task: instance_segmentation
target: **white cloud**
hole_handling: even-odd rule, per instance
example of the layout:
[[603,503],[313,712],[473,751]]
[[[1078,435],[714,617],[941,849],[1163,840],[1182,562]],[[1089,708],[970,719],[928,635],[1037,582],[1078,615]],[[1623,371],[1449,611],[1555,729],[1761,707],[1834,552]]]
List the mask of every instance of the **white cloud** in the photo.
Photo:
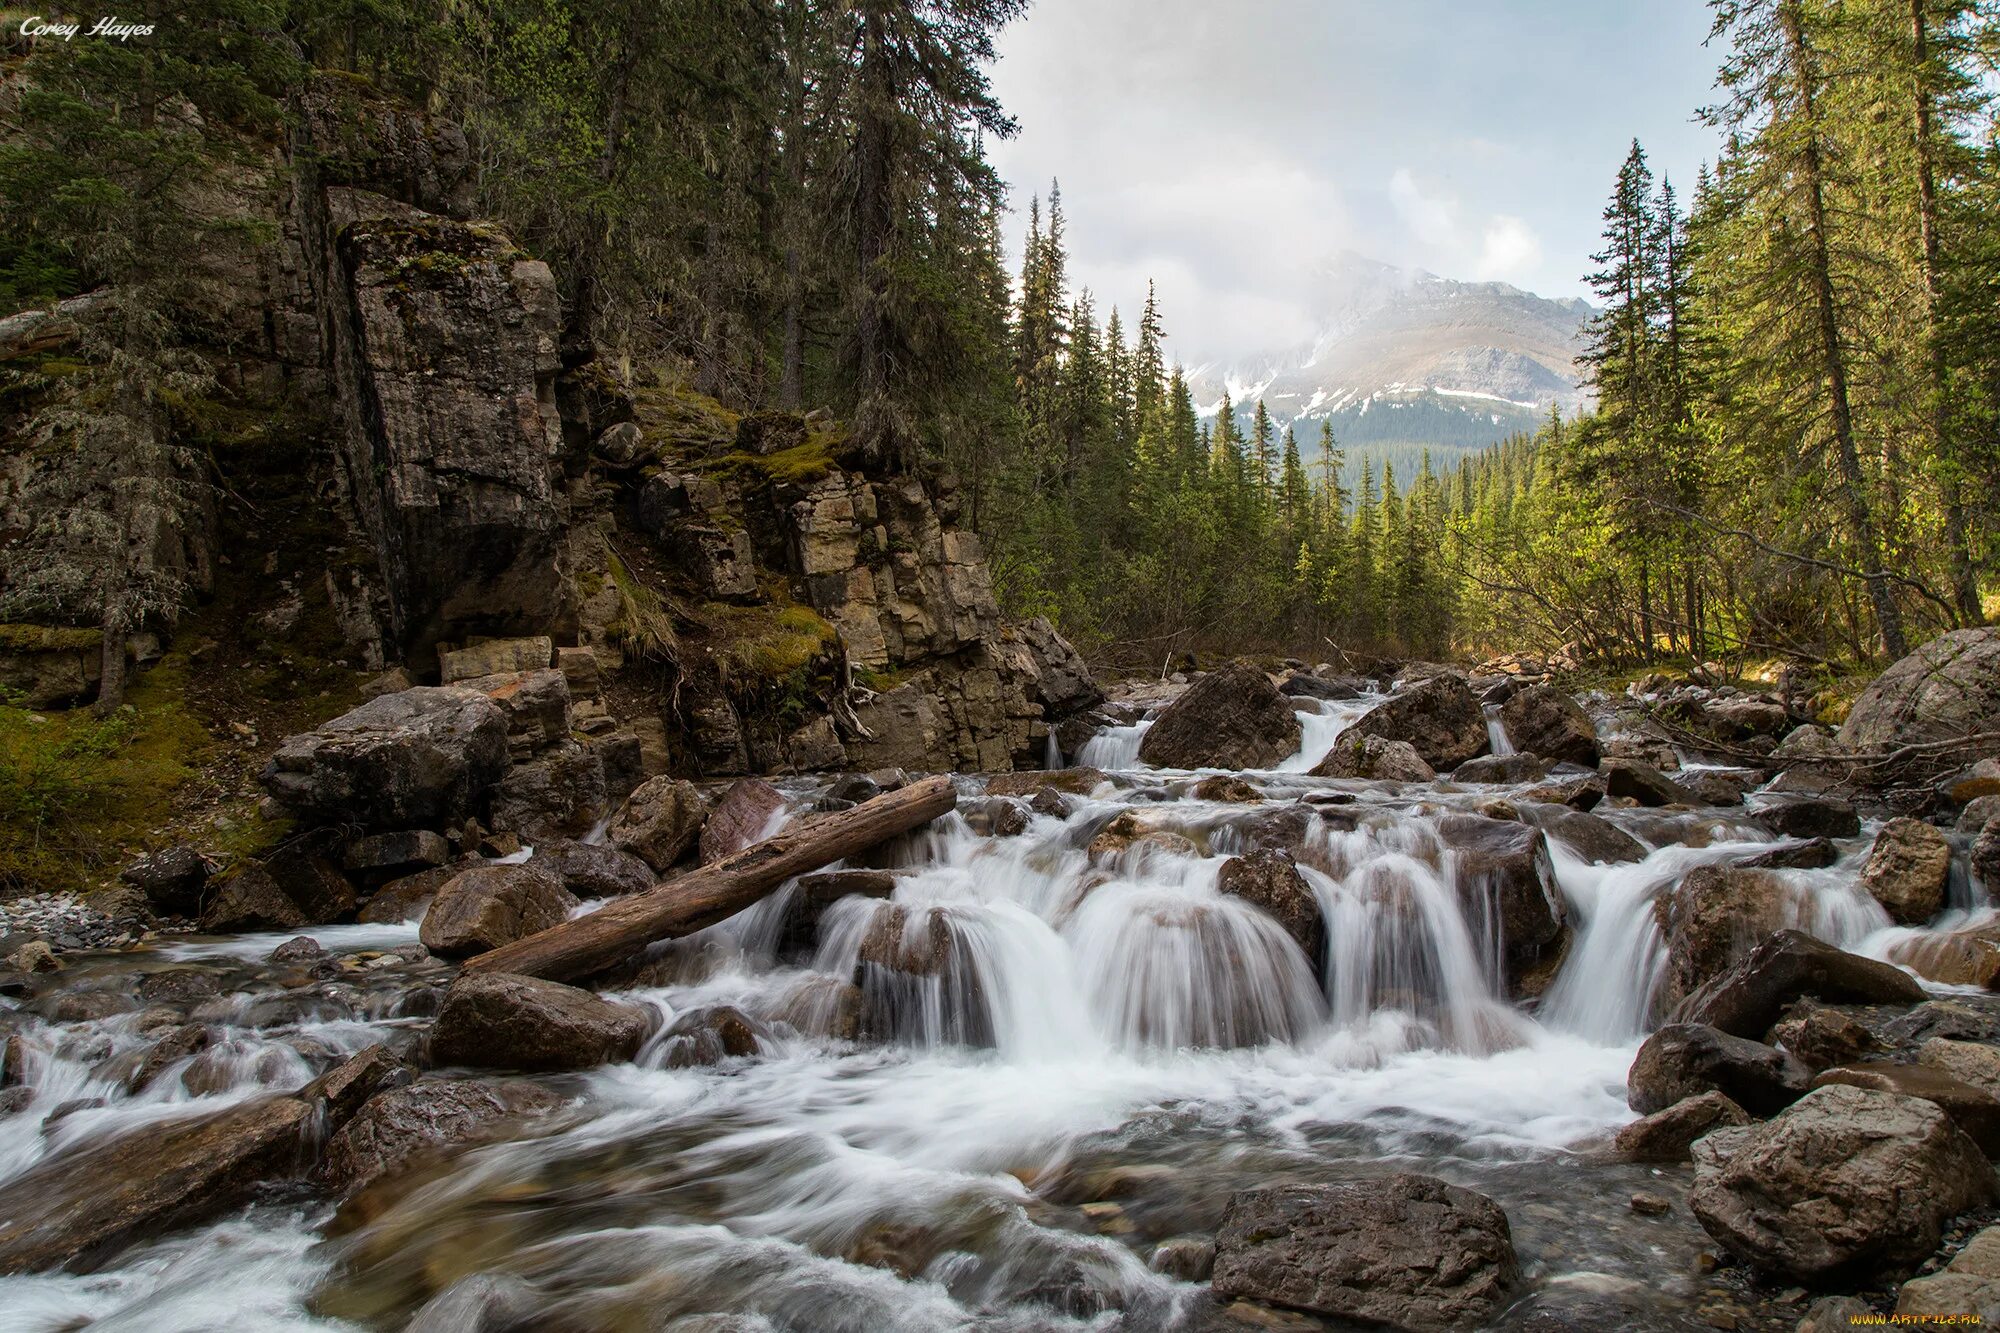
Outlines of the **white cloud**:
[[1486,222],[1479,256],[1473,267],[1473,276],[1483,280],[1501,280],[1520,284],[1530,280],[1542,261],[1542,245],[1534,230],[1521,218],[1496,214]]

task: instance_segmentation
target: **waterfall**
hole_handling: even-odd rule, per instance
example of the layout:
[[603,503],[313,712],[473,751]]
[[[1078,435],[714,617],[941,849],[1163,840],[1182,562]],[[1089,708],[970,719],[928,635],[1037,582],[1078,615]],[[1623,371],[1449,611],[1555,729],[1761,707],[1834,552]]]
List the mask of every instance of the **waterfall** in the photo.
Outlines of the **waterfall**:
[[1061,746],[1054,728],[1049,728],[1045,738],[1043,764],[1044,770],[1055,771],[1065,767]]
[[1506,731],[1499,706],[1494,704],[1483,705],[1483,710],[1491,753],[1496,756],[1512,756],[1516,751]]
[[1339,735],[1381,700],[1378,696],[1352,700],[1320,700],[1315,711],[1298,715],[1301,728],[1301,743],[1299,751],[1279,764],[1278,771],[1299,773],[1308,772],[1326,758]]
[[1086,743],[1076,759],[1079,765],[1098,768],[1109,772],[1128,771],[1139,766],[1139,748],[1153,721],[1147,718],[1135,724],[1103,728]]

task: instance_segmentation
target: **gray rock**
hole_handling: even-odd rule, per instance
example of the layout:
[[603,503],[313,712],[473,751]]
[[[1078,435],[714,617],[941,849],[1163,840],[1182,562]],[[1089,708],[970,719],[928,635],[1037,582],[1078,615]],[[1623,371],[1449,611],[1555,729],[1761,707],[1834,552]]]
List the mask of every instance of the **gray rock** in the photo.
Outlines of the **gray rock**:
[[1517,750],[1542,756],[1553,762],[1571,762],[1589,767],[1597,764],[1601,753],[1596,729],[1588,715],[1568,694],[1549,684],[1539,684],[1520,689],[1501,706],[1500,719],[1511,743]]
[[494,949],[563,922],[579,903],[554,874],[533,863],[481,865],[465,871],[442,885],[424,917],[419,938],[428,950],[444,957],[465,957]]
[[432,1080],[380,1092],[370,1098],[328,1143],[318,1170],[319,1179],[336,1194],[349,1194],[424,1159],[495,1137],[510,1121],[542,1115],[560,1105],[562,1099],[553,1092],[526,1081],[480,1080]]
[[1821,837],[1833,838],[1850,837],[1859,832],[1859,819],[1853,805],[1831,798],[1802,797],[1775,801],[1754,811],[1751,818],[1777,836],[1807,839]]
[[1224,860],[1216,883],[1220,892],[1255,904],[1275,919],[1301,947],[1307,961],[1317,970],[1324,955],[1325,929],[1317,898],[1286,853],[1272,850],[1262,850]]
[[1629,798],[1645,806],[1698,805],[1703,803],[1696,795],[1664,775],[1654,766],[1633,758],[1607,758],[1600,765],[1607,793],[1613,797]]
[[1623,1127],[1614,1138],[1613,1149],[1624,1160],[1655,1163],[1676,1163],[1690,1160],[1692,1143],[1716,1129],[1750,1124],[1750,1115],[1722,1092],[1711,1090],[1685,1098]]
[[202,892],[213,870],[208,862],[193,846],[183,844],[146,856],[120,873],[120,879],[140,889],[155,911],[170,915],[195,916],[200,912]]
[[609,898],[649,890],[659,882],[655,873],[639,858],[609,845],[570,841],[559,841],[537,846],[531,862],[554,874],[570,893],[581,899]]
[[1409,742],[1426,764],[1447,771],[1488,751],[1489,741],[1484,712],[1463,679],[1453,674],[1439,674],[1398,693],[1363,716],[1336,741],[1336,747],[1356,734]]
[[1959,630],[1943,634],[1890,666],[1858,696],[1839,732],[1840,745],[1849,750],[1883,750],[1914,743],[1942,741],[1969,734],[2000,730],[2000,629],[1989,627]]
[[1409,742],[1355,734],[1351,729],[1339,737],[1327,754],[1311,772],[1312,776],[1402,782],[1429,782],[1437,775]]
[[1240,1192],[1229,1201],[1217,1239],[1212,1285],[1217,1293],[1415,1333],[1462,1329],[1487,1324],[1518,1280],[1519,1273],[1506,1216],[1490,1199],[1431,1177],[1401,1173],[1384,1179],[1332,1185],[1269,1186]]
[[607,833],[611,844],[640,858],[658,873],[670,869],[696,840],[708,811],[699,791],[688,781],[664,777],[650,779],[635,790],[614,817]]
[[1246,663],[1233,662],[1203,676],[1158,716],[1141,743],[1140,761],[1157,767],[1188,768],[1263,769],[1272,767],[1299,749],[1300,726],[1296,714],[1263,672]]
[[637,1052],[652,1023],[649,1015],[631,1006],[607,1001],[587,991],[539,979],[500,973],[463,974],[450,986],[431,1031],[431,1055],[436,1064],[536,1071],[576,1070],[629,1059]]
[[460,822],[471,813],[474,802],[503,775],[509,762],[505,714],[481,692],[455,687],[418,688],[376,698],[310,732],[285,738],[262,774],[263,785],[279,803],[310,820],[395,828]]
[[1717,1090],[1753,1115],[1771,1115],[1798,1100],[1808,1091],[1809,1075],[1802,1065],[1785,1052],[1701,1025],[1682,1023],[1659,1028],[1642,1045],[1628,1074],[1628,1105],[1645,1115],[1663,1111],[1684,1099]]
[[1923,987],[1899,967],[1845,952],[1794,929],[1774,932],[1737,964],[1701,985],[1675,1012],[1677,1021],[1706,1024],[1739,1037],[1761,1037],[1793,1002],[1807,995],[1827,1003],[1888,1004],[1913,1005],[1924,1001]]
[[1881,828],[1861,875],[1861,885],[1886,909],[1898,924],[1923,926],[1942,909],[1951,866],[1952,849],[1943,832],[1916,819],[1895,818]]
[[1550,977],[1537,977],[1540,984],[1530,985],[1530,978],[1557,960],[1567,938],[1567,920],[1563,897],[1556,885],[1543,833],[1530,824],[1455,813],[1439,818],[1437,832],[1457,867],[1452,880],[1463,901],[1464,919],[1497,932],[1497,939],[1476,938],[1476,942],[1501,959],[1513,994],[1538,993]]
[[1977,1148],[1938,1106],[1920,1099],[1850,1086],[1818,1088],[1767,1124],[1742,1131],[1707,1163],[1699,1162],[1688,1204],[1710,1236],[1765,1273],[1813,1286],[1860,1278],[1906,1275],[1937,1248],[1947,1219],[1995,1199],[1994,1172]]

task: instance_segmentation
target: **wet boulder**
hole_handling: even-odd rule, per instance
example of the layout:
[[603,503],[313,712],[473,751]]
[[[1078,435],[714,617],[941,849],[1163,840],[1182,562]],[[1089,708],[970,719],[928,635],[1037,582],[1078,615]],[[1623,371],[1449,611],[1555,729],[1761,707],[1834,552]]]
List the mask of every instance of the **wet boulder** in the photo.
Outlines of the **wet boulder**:
[[1939,1106],[1968,1137],[1990,1158],[2000,1153],[2000,1101],[1987,1089],[1970,1084],[1941,1069],[1921,1064],[1869,1061],[1826,1069],[1814,1077],[1813,1088],[1840,1085],[1873,1089],[1926,1100]]
[[193,846],[182,844],[146,856],[121,872],[118,878],[140,890],[153,910],[162,914],[192,917],[200,912],[203,889],[214,870],[209,863]]
[[1622,1160],[1652,1163],[1676,1163],[1689,1161],[1692,1143],[1715,1129],[1751,1124],[1751,1116],[1725,1094],[1712,1090],[1684,1098],[1623,1127],[1614,1138],[1613,1150]]
[[1238,804],[1254,804],[1263,801],[1263,795],[1256,787],[1240,778],[1230,775],[1215,775],[1203,779],[1193,785],[1190,794],[1193,799]]
[[1543,833],[1531,824],[1456,813],[1443,816],[1437,823],[1438,836],[1448,850],[1455,871],[1452,878],[1469,922],[1488,923],[1498,931],[1498,939],[1480,942],[1494,949],[1502,960],[1512,990],[1518,994],[1529,977],[1557,958],[1567,938],[1565,903],[1556,885]]
[[1652,765],[1634,758],[1606,758],[1600,766],[1607,794],[1612,797],[1631,799],[1644,806],[1698,805],[1702,802],[1696,795],[1667,777]]
[[1519,1270],[1505,1213],[1491,1199],[1431,1177],[1402,1173],[1384,1179],[1328,1185],[1277,1185],[1241,1191],[1229,1200],[1217,1238],[1212,1286],[1220,1296],[1246,1299],[1344,1320],[1418,1333],[1484,1326],[1494,1317],[1518,1280]]
[[581,836],[602,819],[610,803],[601,748],[563,739],[535,759],[516,763],[491,791],[488,821],[494,831],[512,833],[533,846],[556,838]]
[[264,770],[261,780],[274,799],[301,817],[314,822],[343,822],[378,828],[402,828],[458,822],[471,814],[478,798],[504,775],[509,762],[507,717],[500,707],[478,690],[447,686],[414,688],[378,697],[310,732],[285,738]]
[[846,870],[817,873],[801,877],[787,906],[779,937],[779,954],[785,957],[810,956],[817,944],[820,924],[830,906],[844,897],[887,898],[894,893],[896,878],[884,870]]
[[1361,697],[1362,691],[1353,681],[1337,677],[1329,678],[1305,672],[1294,672],[1278,685],[1280,692],[1288,697],[1321,700],[1349,700]]
[[1975,837],[1969,853],[1968,864],[1972,876],[1986,889],[1990,896],[2000,896],[2000,814],[1987,821]]
[[1944,834],[1930,825],[1908,817],[1889,820],[1879,832],[1861,875],[1861,885],[1884,907],[1899,925],[1924,925],[1942,909],[1951,868],[1952,848]]
[[1338,738],[1326,755],[1311,771],[1312,776],[1352,779],[1409,782],[1429,782],[1437,775],[1411,744],[1405,741],[1385,739],[1379,736],[1357,734],[1350,728]]
[[1908,1274],[1938,1247],[1947,1219],[1995,1200],[1994,1172],[1976,1146],[1939,1107],[1929,1101],[1873,1089],[1830,1085],[1813,1091],[1767,1124],[1744,1130],[1708,1162],[1699,1162],[1688,1206],[1712,1237],[1756,1268],[1775,1277],[1811,1286]]
[[646,1037],[652,1021],[647,1013],[631,1006],[604,1000],[591,992],[535,978],[501,973],[463,974],[448,989],[430,1034],[431,1056],[435,1064],[534,1071],[577,1070],[631,1059]]
[[994,775],[988,779],[986,790],[990,796],[1036,796],[1045,790],[1079,796],[1088,796],[1107,778],[1101,770],[1088,766],[1074,766],[1056,770],[1028,770]]
[[1553,762],[1568,762],[1594,768],[1600,757],[1599,740],[1594,723],[1569,694],[1549,684],[1539,684],[1525,687],[1508,698],[1501,708],[1500,720],[1510,742],[1517,750],[1542,756]]
[[1774,801],[1754,811],[1752,817],[1758,824],[1777,836],[1803,839],[1852,837],[1860,831],[1859,817],[1851,804],[1836,799],[1819,797],[1798,797]]
[[705,865],[733,854],[763,840],[766,830],[787,808],[788,802],[778,789],[761,779],[749,778],[733,783],[708,814],[699,834],[699,861]]
[[1945,932],[1923,932],[1893,943],[1886,952],[1893,962],[1910,968],[1928,980],[1945,984],[1978,986],[2000,991],[2000,922],[1988,921]]
[[1840,745],[1850,751],[1889,750],[1908,744],[1951,740],[1959,736],[2000,730],[2000,629],[1988,627],[1953,631],[1937,637],[1890,666],[1858,696],[1839,732]]
[[486,863],[474,856],[466,856],[446,864],[393,880],[377,889],[358,912],[357,919],[365,923],[382,924],[421,919],[437,892],[452,879],[466,870]]
[[558,878],[566,890],[580,899],[610,898],[650,890],[658,881],[651,869],[637,857],[609,845],[574,841],[561,842],[537,845],[531,864],[538,864]]
[[2000,1096],[2000,1048],[1987,1043],[1934,1037],[1923,1043],[1918,1052],[1918,1063],[1939,1070],[1960,1081]]
[[559,1095],[527,1081],[479,1080],[430,1080],[374,1094],[328,1143],[316,1174],[335,1195],[346,1195],[422,1161],[496,1136],[510,1122],[547,1113],[562,1103]]
[[443,835],[430,830],[403,830],[366,835],[349,840],[342,851],[341,867],[362,878],[364,883],[378,883],[445,864],[450,858],[450,847]]
[[1899,967],[1840,950],[1796,929],[1775,931],[1738,962],[1701,985],[1675,1010],[1676,1021],[1707,1024],[1724,1032],[1743,1037],[1762,1037],[1794,1001],[1808,996],[1826,1003],[1915,1004],[1925,999],[1922,986]]
[[1567,847],[1587,862],[1594,864],[1623,864],[1640,862],[1647,854],[1646,846],[1604,818],[1560,804],[1525,802],[1518,807],[1523,820],[1541,829],[1550,839]]
[[1716,1090],[1752,1114],[1768,1117],[1797,1100],[1808,1091],[1809,1077],[1803,1066],[1787,1053],[1755,1041],[1735,1037],[1703,1025],[1681,1023],[1660,1028],[1643,1043],[1628,1073],[1628,1104],[1643,1115],[1662,1111],[1685,1099]]
[[1325,953],[1325,928],[1318,900],[1288,854],[1274,850],[1260,850],[1227,859],[1219,869],[1217,884],[1220,892],[1253,903],[1273,918],[1299,945],[1309,963],[1317,970]]
[[979,1046],[992,1046],[995,1037],[990,1002],[981,979],[960,945],[949,911],[938,909],[915,909],[896,903],[881,903],[859,946],[854,981],[864,997],[858,1028],[864,1038],[874,1040],[911,1040]]
[[1551,767],[1550,762],[1531,752],[1519,752],[1508,755],[1487,755],[1467,761],[1452,771],[1451,778],[1456,783],[1508,784],[1538,781],[1547,775]]
[[1140,760],[1150,766],[1176,768],[1269,769],[1298,750],[1301,732],[1297,715],[1263,672],[1244,662],[1233,662],[1203,676],[1161,713],[1141,741]]
[[1739,862],[1740,867],[1755,869],[1818,869],[1831,866],[1839,860],[1840,850],[1827,838],[1817,837],[1804,841],[1787,843],[1765,852],[1754,854]]
[[1683,770],[1676,783],[1702,805],[1720,807],[1734,807],[1743,803],[1746,792],[1756,785],[1754,777],[1747,773],[1716,770],[1703,770],[1690,772]]
[[1882,1049],[1882,1043],[1872,1030],[1842,1011],[1808,1001],[1793,1005],[1771,1029],[1771,1039],[1799,1059],[1807,1068],[1816,1072],[1831,1067],[1859,1062]]
[[1669,1009],[1730,968],[1760,942],[1794,923],[1797,913],[1793,891],[1770,872],[1718,866],[1701,866],[1688,873],[1673,890],[1657,898],[1653,908],[1667,946],[1667,964],[1657,1001]]
[[731,1005],[715,1005],[691,1011],[680,1016],[665,1033],[662,1050],[662,1063],[665,1068],[674,1069],[713,1066],[725,1059],[753,1056],[760,1050],[759,1026],[740,1010]]
[[485,952],[564,922],[579,903],[554,874],[533,862],[481,865],[457,875],[441,887],[423,919],[419,938],[427,949],[444,957],[465,957]]
[[1490,745],[1486,720],[1480,704],[1463,679],[1453,674],[1440,674],[1408,688],[1375,707],[1341,735],[1335,747],[1359,735],[1409,743],[1425,763],[1436,769],[1449,770],[1488,751]]
[[706,804],[692,782],[663,776],[652,778],[635,789],[613,819],[607,834],[612,845],[641,859],[654,870],[663,873],[672,867],[695,841],[708,812]]

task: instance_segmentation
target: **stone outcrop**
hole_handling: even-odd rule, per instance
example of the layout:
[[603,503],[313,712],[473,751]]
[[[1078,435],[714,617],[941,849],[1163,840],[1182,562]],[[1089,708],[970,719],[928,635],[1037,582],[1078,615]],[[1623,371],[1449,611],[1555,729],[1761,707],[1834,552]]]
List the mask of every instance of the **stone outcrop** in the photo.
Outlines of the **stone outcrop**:
[[1947,1219],[1995,1199],[1994,1172],[1976,1146],[1930,1101],[1844,1085],[1816,1089],[1766,1125],[1724,1132],[1736,1136],[1705,1165],[1700,1158],[1688,1205],[1712,1237],[1759,1269],[1789,1281],[1815,1286],[1837,1281],[1907,1274],[1938,1246]]
[[1242,1191],[1230,1199],[1217,1238],[1212,1283],[1216,1293],[1413,1333],[1429,1333],[1483,1326],[1496,1314],[1520,1276],[1506,1214],[1488,1198],[1428,1176],[1401,1174],[1382,1179],[1333,1185],[1282,1185]]
[[1356,734],[1409,742],[1426,764],[1438,770],[1449,770],[1486,752],[1490,746],[1485,718],[1478,701],[1461,677],[1442,673],[1399,692],[1363,716],[1336,741],[1336,747]]
[[1264,673],[1248,663],[1232,662],[1199,678],[1156,719],[1141,743],[1140,761],[1157,767],[1188,768],[1263,769],[1272,767],[1299,749],[1300,726],[1295,712]]

